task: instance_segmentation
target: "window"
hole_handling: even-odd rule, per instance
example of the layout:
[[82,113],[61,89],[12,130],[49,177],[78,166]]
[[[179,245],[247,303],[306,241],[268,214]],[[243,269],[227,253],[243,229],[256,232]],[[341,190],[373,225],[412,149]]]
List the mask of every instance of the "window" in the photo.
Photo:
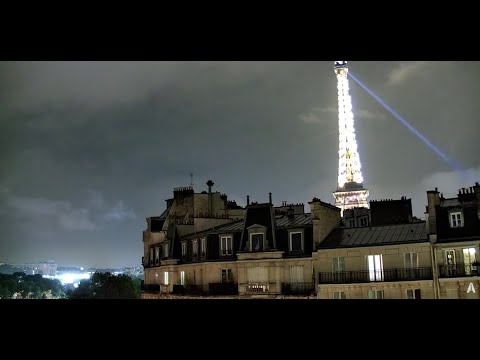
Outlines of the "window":
[[331,260],[333,261],[332,266],[333,273],[334,272],[344,272],[345,270],[345,261],[344,257],[335,257]]
[[476,260],[476,253],[475,248],[464,248],[463,251],[463,255],[465,270],[465,274],[467,275],[471,275],[472,273],[472,265]]
[[413,269],[418,268],[418,258],[417,253],[405,253],[404,256],[404,264],[405,268],[409,269]]
[[251,247],[251,251],[263,251],[264,234],[262,233],[253,233],[251,234],[250,235]]
[[293,252],[299,252],[303,251],[303,243],[302,232],[291,232],[290,235],[290,251]]
[[180,274],[180,285],[184,286],[185,284],[185,271],[181,271]]
[[149,258],[149,265],[152,265],[154,260],[153,258],[154,256],[154,252],[153,248],[150,249]]
[[293,265],[289,267],[290,273],[290,285],[294,284],[303,283],[304,283],[304,266],[298,265]]
[[197,240],[193,240],[192,245],[193,250],[192,248],[193,259],[196,260],[198,257],[198,242]]
[[384,297],[383,290],[372,290],[368,291],[368,299],[383,299]]
[[447,266],[451,266],[455,265],[456,261],[455,260],[455,250],[445,250],[445,262]]
[[159,263],[160,255],[160,249],[161,248],[157,247],[155,249],[155,264],[158,264]]
[[350,219],[349,222],[349,227],[354,227],[355,224],[354,219]]
[[187,243],[185,242],[183,242],[181,246],[182,257],[183,256],[184,258],[187,254]]
[[462,212],[451,212],[450,215],[450,225],[452,228],[461,227],[463,226],[463,221]]
[[222,269],[221,272],[221,277],[222,283],[229,283],[233,282],[233,276],[232,269]]
[[345,262],[344,257],[334,257],[336,258],[332,258],[332,265],[333,279],[335,283],[344,283],[345,281],[346,276],[345,271]]
[[232,253],[232,237],[230,236],[224,236],[222,237],[221,238],[221,255],[231,255]]
[[169,244],[167,243],[165,244],[164,245],[164,258],[168,258],[169,256]]
[[346,299],[346,296],[345,292],[335,291],[333,293],[333,299]]
[[383,281],[384,279],[383,266],[383,260],[382,255],[368,255],[367,260],[368,261],[369,279],[371,281]]
[[360,221],[360,226],[367,226],[368,224],[368,219],[364,217],[365,218],[361,218]]
[[201,238],[200,240],[201,254],[202,258],[205,258],[206,256],[206,240],[205,238]]
[[421,293],[420,289],[407,289],[407,299],[421,299]]
[[169,272],[164,272],[164,285],[169,285]]

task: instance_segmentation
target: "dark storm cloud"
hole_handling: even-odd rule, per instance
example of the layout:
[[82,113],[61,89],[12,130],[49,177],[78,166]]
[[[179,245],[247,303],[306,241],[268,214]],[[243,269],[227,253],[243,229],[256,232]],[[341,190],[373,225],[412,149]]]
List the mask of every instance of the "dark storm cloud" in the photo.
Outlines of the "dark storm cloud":
[[[208,178],[215,182],[215,188],[244,205],[247,194],[254,201],[267,201],[270,190],[275,201],[307,202],[315,196],[332,203],[337,179],[338,154],[337,93],[335,76],[330,62],[25,62],[0,64],[0,164],[0,225],[2,261],[25,261],[51,258],[65,265],[104,266],[140,265],[142,253],[141,231],[145,228],[145,217],[161,214],[174,186],[188,185],[193,171],[196,191],[205,190]],[[382,62],[350,62],[350,70],[433,142],[470,172],[472,178],[480,178],[480,162],[473,148],[479,128],[476,118],[480,106],[476,100],[480,67],[478,63]],[[413,196],[415,215],[422,217],[427,190],[436,186],[447,195],[462,186],[470,186],[420,141],[352,81],[350,85],[354,108],[357,137],[365,184],[370,190],[372,199]]]

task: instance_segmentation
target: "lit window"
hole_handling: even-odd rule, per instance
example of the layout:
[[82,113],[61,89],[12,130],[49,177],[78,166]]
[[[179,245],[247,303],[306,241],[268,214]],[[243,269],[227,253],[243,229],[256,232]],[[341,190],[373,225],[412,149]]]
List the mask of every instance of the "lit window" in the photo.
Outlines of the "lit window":
[[251,251],[263,251],[264,234],[262,233],[253,233],[251,234],[250,235],[251,247]]
[[452,228],[461,227],[463,226],[463,221],[462,212],[451,212],[450,215],[450,225]]
[[335,291],[333,293],[333,299],[346,299],[346,296],[345,292]]
[[473,266],[472,264],[476,262],[476,253],[475,248],[464,248],[463,251],[463,255],[465,270],[465,274],[467,275],[471,275],[472,273]]
[[421,293],[420,289],[407,289],[407,299],[421,299]]
[[185,271],[181,271],[180,274],[180,285],[184,286],[185,284]]
[[368,299],[383,299],[384,297],[383,290],[372,290],[368,291]]
[[228,236],[222,236],[221,238],[220,247],[221,255],[231,255],[232,253],[232,237]]
[[382,255],[368,255],[367,259],[368,263],[369,277],[370,281],[383,281],[384,279],[383,266],[383,260]]
[[302,233],[300,232],[291,232],[290,235],[290,251],[293,252],[299,252],[303,251],[303,244]]
[[164,272],[164,285],[169,285],[169,272]]

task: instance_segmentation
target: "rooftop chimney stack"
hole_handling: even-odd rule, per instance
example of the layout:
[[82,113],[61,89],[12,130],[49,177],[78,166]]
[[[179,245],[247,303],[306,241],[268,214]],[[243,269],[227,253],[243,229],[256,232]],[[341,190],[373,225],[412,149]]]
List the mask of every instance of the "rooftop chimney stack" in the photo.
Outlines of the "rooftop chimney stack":
[[212,180],[208,180],[208,182],[206,183],[208,187],[208,215],[211,216],[212,216],[213,213],[212,208],[212,187],[214,184]]

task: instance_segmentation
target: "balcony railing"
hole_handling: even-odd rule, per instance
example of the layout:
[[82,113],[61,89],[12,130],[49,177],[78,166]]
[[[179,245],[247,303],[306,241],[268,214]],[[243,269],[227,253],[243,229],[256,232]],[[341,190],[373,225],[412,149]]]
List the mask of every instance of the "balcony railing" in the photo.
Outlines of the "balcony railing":
[[333,272],[323,272],[319,273],[319,284],[335,284],[358,283],[381,282],[411,281],[414,280],[432,280],[432,269],[429,267],[422,267],[420,268],[406,268],[388,269],[369,271],[371,270],[357,271]]
[[283,295],[309,295],[313,293],[314,291],[314,284],[311,282],[300,282],[296,283],[282,283],[282,288],[281,290]]
[[238,295],[238,284],[236,283],[210,283],[209,286],[209,294],[212,295]]
[[141,291],[143,292],[150,293],[159,293],[160,291],[160,285],[146,285],[142,283],[141,287]]
[[268,294],[269,292],[269,283],[248,283],[246,287],[246,293],[249,294]]
[[439,273],[440,278],[462,277],[479,276],[479,271],[478,266],[474,266],[470,264],[457,264],[453,265],[439,265],[440,275]]
[[202,285],[173,285],[173,289],[172,293],[176,295],[193,295],[197,296],[208,295],[208,286]]
[[179,295],[207,296],[208,295],[216,296],[229,295],[238,295],[238,283],[211,283],[207,285],[173,285],[173,290],[172,294]]

